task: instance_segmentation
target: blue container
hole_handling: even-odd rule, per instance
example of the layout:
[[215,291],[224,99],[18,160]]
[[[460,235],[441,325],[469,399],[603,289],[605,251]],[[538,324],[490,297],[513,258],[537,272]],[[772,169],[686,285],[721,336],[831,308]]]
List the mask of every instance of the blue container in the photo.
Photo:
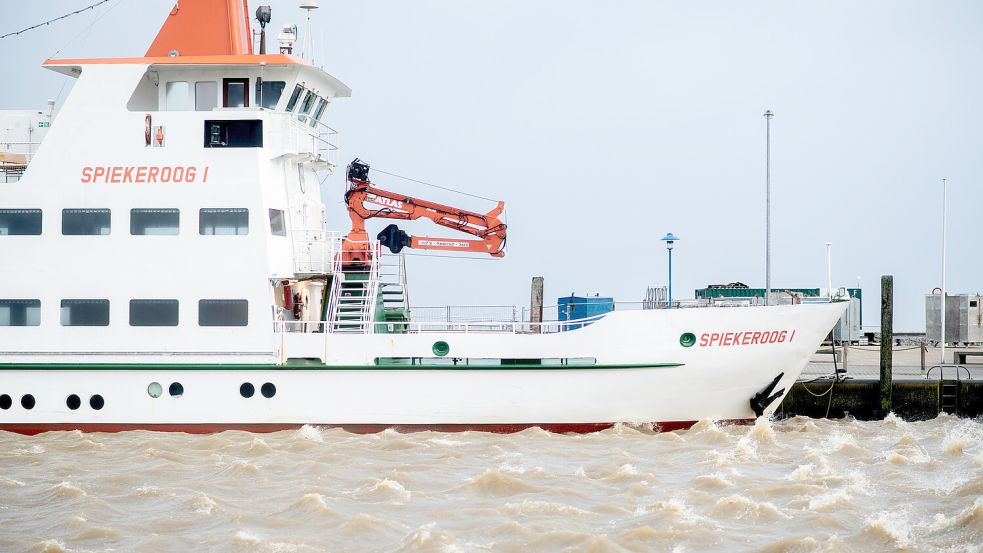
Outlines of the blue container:
[[[574,321],[599,316],[614,310],[614,300],[610,297],[584,297],[570,296],[558,298],[557,302],[560,321]],[[582,324],[574,324],[561,326],[561,330],[569,330],[578,329],[595,321],[590,321]]]

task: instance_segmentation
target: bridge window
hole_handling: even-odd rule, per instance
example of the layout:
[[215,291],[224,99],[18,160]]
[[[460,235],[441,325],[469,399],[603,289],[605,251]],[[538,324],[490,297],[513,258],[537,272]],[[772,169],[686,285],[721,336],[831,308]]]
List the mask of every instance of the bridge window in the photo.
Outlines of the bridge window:
[[130,231],[131,235],[177,235],[179,231],[179,224],[180,214],[178,209],[164,208],[157,209],[131,209],[130,222]]
[[300,97],[304,90],[304,86],[298,84],[295,87],[288,101],[286,108],[286,112],[293,112],[295,109],[300,98]]
[[235,326],[248,326],[248,301],[244,299],[201,299],[199,303],[199,326],[220,326],[224,327]]
[[271,233],[276,236],[286,236],[285,219],[284,211],[276,209],[269,209]]
[[40,300],[34,299],[0,299],[0,326],[40,326]]
[[165,109],[169,111],[182,111],[191,110],[191,103],[190,86],[188,82],[184,81],[172,81],[165,84]]
[[239,79],[223,79],[223,107],[248,107],[249,103],[248,94],[248,84],[249,80],[246,78]]
[[108,326],[109,322],[110,304],[109,300],[101,299],[69,299],[61,301],[61,326]]
[[258,87],[259,103],[261,107],[269,109],[275,109],[285,88],[286,83],[283,81],[262,81]]
[[263,126],[261,120],[206,120],[204,126],[204,148],[222,148],[263,147]]
[[62,235],[109,235],[111,230],[111,213],[109,209],[62,209]]
[[312,91],[308,91],[301,105],[300,111],[298,116],[301,121],[306,121],[309,114],[313,108],[315,101],[318,97]]
[[248,209],[240,208],[202,208],[199,212],[199,234],[204,235],[248,235]]
[[218,106],[218,89],[216,81],[200,81],[195,83],[195,107],[196,111],[211,111]]
[[42,211],[39,209],[0,209],[0,235],[40,235],[42,228]]
[[328,103],[326,99],[319,98],[317,107],[314,112],[313,116],[311,118],[310,127],[316,127],[319,122],[326,108]]
[[178,301],[171,299],[135,299],[130,301],[129,326],[177,326],[179,318]]

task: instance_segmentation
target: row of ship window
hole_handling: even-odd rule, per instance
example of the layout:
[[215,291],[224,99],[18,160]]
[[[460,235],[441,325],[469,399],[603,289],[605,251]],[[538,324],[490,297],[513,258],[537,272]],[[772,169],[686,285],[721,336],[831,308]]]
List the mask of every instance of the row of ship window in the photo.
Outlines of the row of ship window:
[[[228,108],[256,106],[275,110],[286,86],[285,81],[268,81],[257,79],[255,88],[256,98],[254,102],[250,102],[249,78],[227,78],[222,80],[222,95],[218,95],[218,83],[214,81],[170,81],[165,84],[165,109],[169,111],[211,111],[217,108],[221,98],[223,107]],[[289,113],[296,113],[298,119],[312,127],[317,127],[328,105],[328,100],[301,84],[296,84],[284,109]]]
[[[198,325],[204,327],[242,327],[248,325],[248,301],[244,299],[201,299],[198,303]],[[129,325],[136,327],[168,327],[179,326],[179,302],[175,299],[132,299],[129,303]],[[106,299],[61,299],[60,322],[62,326],[108,326],[110,322],[110,301]],[[36,299],[0,299],[0,326],[41,326],[41,301]]]
[[[94,410],[101,410],[105,405],[105,399],[99,393],[89,397],[89,406]],[[147,392],[151,398],[160,398],[163,394],[163,386],[157,382],[153,382],[148,385]],[[260,387],[260,392],[264,398],[273,398],[276,394],[276,386],[270,382],[266,382]],[[31,394],[23,394],[20,399],[21,406],[26,410],[32,410],[36,405],[36,398]],[[184,393],[184,386],[179,382],[172,382],[168,388],[169,395],[179,399]],[[243,398],[251,398],[255,393],[255,388],[252,383],[246,382],[240,385],[239,392]],[[66,406],[71,410],[78,410],[82,404],[81,398],[76,394],[71,394],[66,399]],[[13,400],[9,394],[0,394],[0,410],[9,410],[13,405]]]
[[[200,208],[199,212],[198,225],[200,235],[246,235],[249,231],[249,210],[244,208]],[[130,235],[178,235],[180,227],[180,210],[175,208],[156,208],[152,209],[136,208],[130,210]],[[110,235],[112,228],[111,209],[85,208],[62,209],[62,235]],[[0,235],[40,235],[42,231],[42,209],[0,209]],[[274,236],[286,236],[286,228],[284,210],[269,209],[270,230]]]

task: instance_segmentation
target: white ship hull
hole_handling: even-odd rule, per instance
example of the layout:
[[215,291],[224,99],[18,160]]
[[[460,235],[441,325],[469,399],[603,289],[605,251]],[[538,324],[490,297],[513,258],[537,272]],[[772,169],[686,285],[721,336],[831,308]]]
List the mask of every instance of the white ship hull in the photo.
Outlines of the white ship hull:
[[[780,375],[775,392],[789,389],[846,304],[825,304],[750,308],[718,308],[616,312],[583,329],[547,335],[479,333],[355,334],[298,334],[290,338],[306,339],[327,349],[328,364],[301,365],[196,363],[86,364],[8,364],[3,368],[0,394],[9,396],[12,406],[0,411],[0,429],[26,433],[71,429],[98,431],[145,429],[206,432],[234,429],[274,431],[306,424],[343,427],[355,431],[375,431],[383,428],[412,429],[515,431],[534,425],[557,431],[593,431],[620,422],[657,424],[663,429],[683,428],[699,420],[748,421],[756,417],[749,400]],[[457,366],[377,366],[377,357],[435,359],[431,349],[436,341],[445,341],[451,347],[446,359],[461,359]],[[594,359],[594,365],[538,366],[519,363],[513,366],[465,364],[465,359],[549,360],[554,359]],[[684,333],[694,333],[697,342],[688,348],[679,342]],[[239,392],[243,383],[252,383],[255,393],[247,399]],[[784,394],[779,394],[763,411],[767,416],[779,405]],[[147,392],[152,383],[161,384],[162,396],[154,398]],[[172,383],[179,383],[183,391],[178,398],[168,394]],[[82,406],[70,410],[66,398],[77,395]],[[264,397],[262,389],[267,382],[275,386],[273,397]],[[97,411],[89,402],[98,394],[105,404]],[[28,410],[21,401],[30,394],[36,403]]]

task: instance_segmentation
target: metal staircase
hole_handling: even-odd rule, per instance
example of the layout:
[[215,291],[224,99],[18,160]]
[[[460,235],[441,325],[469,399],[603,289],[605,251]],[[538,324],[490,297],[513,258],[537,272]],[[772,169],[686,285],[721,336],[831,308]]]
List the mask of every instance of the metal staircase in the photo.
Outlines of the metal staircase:
[[329,332],[338,333],[375,333],[378,297],[381,285],[379,280],[380,260],[378,241],[365,245],[374,252],[369,263],[349,264],[343,261],[341,251],[336,255],[333,265],[334,279],[331,292],[327,319]]

